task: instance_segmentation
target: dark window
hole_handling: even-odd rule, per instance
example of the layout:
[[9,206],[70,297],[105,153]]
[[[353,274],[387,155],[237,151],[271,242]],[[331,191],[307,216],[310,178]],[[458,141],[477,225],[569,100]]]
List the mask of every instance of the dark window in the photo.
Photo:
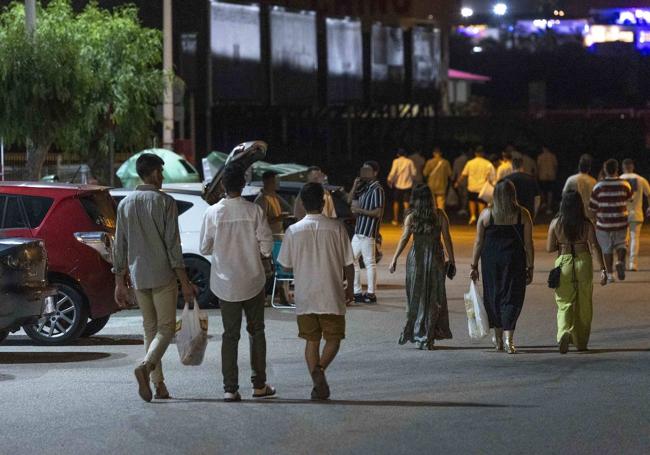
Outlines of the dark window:
[[9,196],[7,199],[4,212],[4,217],[2,227],[4,229],[19,229],[28,228],[27,222],[25,221],[19,202],[18,197],[13,196]]
[[180,159],[179,161],[184,168],[188,173],[189,174],[196,174],[196,170],[191,166],[190,165],[186,160]]
[[40,225],[53,204],[53,199],[45,197],[41,197],[23,196],[22,198],[23,206],[25,210],[29,224],[33,229]]
[[80,200],[86,212],[90,218],[97,226],[109,231],[114,231],[116,224],[116,216],[115,203],[107,191],[98,191],[90,194],[82,196]]
[[186,201],[176,200],[177,206],[178,215],[180,216],[181,215],[190,209],[194,205],[191,203]]

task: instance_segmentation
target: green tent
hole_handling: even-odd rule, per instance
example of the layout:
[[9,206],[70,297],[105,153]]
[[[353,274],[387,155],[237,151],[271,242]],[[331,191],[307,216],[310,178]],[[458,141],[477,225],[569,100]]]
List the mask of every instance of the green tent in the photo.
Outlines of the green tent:
[[[292,181],[305,181],[307,166],[291,163],[272,164],[264,161],[259,161],[253,164],[253,181],[261,180],[263,173],[267,171],[273,171],[279,174],[281,180]],[[227,154],[215,151],[209,154],[206,159],[212,175],[222,165],[224,164],[228,156]]]
[[136,173],[136,162],[139,156],[144,153],[152,153],[162,158],[165,163],[163,174],[165,183],[191,183],[200,182],[200,177],[198,171],[182,156],[172,151],[164,149],[148,149],[134,155],[124,162],[116,173],[125,188],[132,189],[142,182]]

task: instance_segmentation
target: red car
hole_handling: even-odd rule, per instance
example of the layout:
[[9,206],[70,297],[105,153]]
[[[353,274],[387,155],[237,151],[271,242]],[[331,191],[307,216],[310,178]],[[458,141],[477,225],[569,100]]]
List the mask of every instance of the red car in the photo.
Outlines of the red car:
[[35,238],[44,240],[49,262],[48,269],[48,281],[58,289],[55,298],[56,312],[38,323],[23,327],[29,337],[39,343],[48,344],[63,344],[82,336],[90,336],[100,331],[106,324],[111,314],[119,310],[114,298],[114,277],[111,271],[111,248],[116,222],[116,208],[107,188],[97,186],[69,184],[26,182],[1,182],[0,187],[0,238],[14,237]]

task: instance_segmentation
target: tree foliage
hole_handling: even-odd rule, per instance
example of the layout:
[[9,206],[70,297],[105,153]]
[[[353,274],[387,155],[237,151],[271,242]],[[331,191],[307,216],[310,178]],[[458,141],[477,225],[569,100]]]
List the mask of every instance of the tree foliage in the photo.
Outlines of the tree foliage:
[[162,43],[161,32],[141,27],[135,7],[127,6],[109,10],[100,9],[94,1],[79,13],[74,11],[69,0],[53,0],[45,7],[39,5],[36,33],[31,37],[25,33],[24,10],[22,4],[14,3],[0,14],[0,133],[7,142],[27,146],[29,178],[38,178],[48,149],[53,145],[65,152],[78,152],[101,175],[106,176],[109,147],[129,148],[142,146],[148,141],[154,121],[155,107],[160,102],[164,83],[161,69]]

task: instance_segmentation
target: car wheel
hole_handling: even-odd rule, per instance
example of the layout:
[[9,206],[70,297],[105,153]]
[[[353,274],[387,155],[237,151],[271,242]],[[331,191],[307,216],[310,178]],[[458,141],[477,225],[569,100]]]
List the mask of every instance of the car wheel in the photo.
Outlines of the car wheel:
[[106,325],[110,318],[110,315],[106,315],[106,316],[94,319],[89,319],[87,322],[86,327],[80,337],[89,337],[94,335],[101,331]]
[[[197,287],[199,292],[197,298],[200,308],[217,308],[218,306],[216,296],[211,292],[209,284],[210,280],[210,263],[203,259],[192,257],[184,259],[187,275],[191,282]],[[178,308],[181,309],[184,307],[184,301],[179,289]]]
[[49,317],[39,319],[39,323],[27,325],[23,327],[28,336],[33,340],[40,344],[56,345],[60,344],[64,344],[78,338],[85,329],[87,324],[88,314],[88,310],[83,297],[75,288],[63,283],[53,283],[57,289],[57,293],[54,297],[55,307],[56,312]]
[[0,332],[0,343],[1,343],[8,337],[9,333],[9,331],[5,330],[1,331]]

